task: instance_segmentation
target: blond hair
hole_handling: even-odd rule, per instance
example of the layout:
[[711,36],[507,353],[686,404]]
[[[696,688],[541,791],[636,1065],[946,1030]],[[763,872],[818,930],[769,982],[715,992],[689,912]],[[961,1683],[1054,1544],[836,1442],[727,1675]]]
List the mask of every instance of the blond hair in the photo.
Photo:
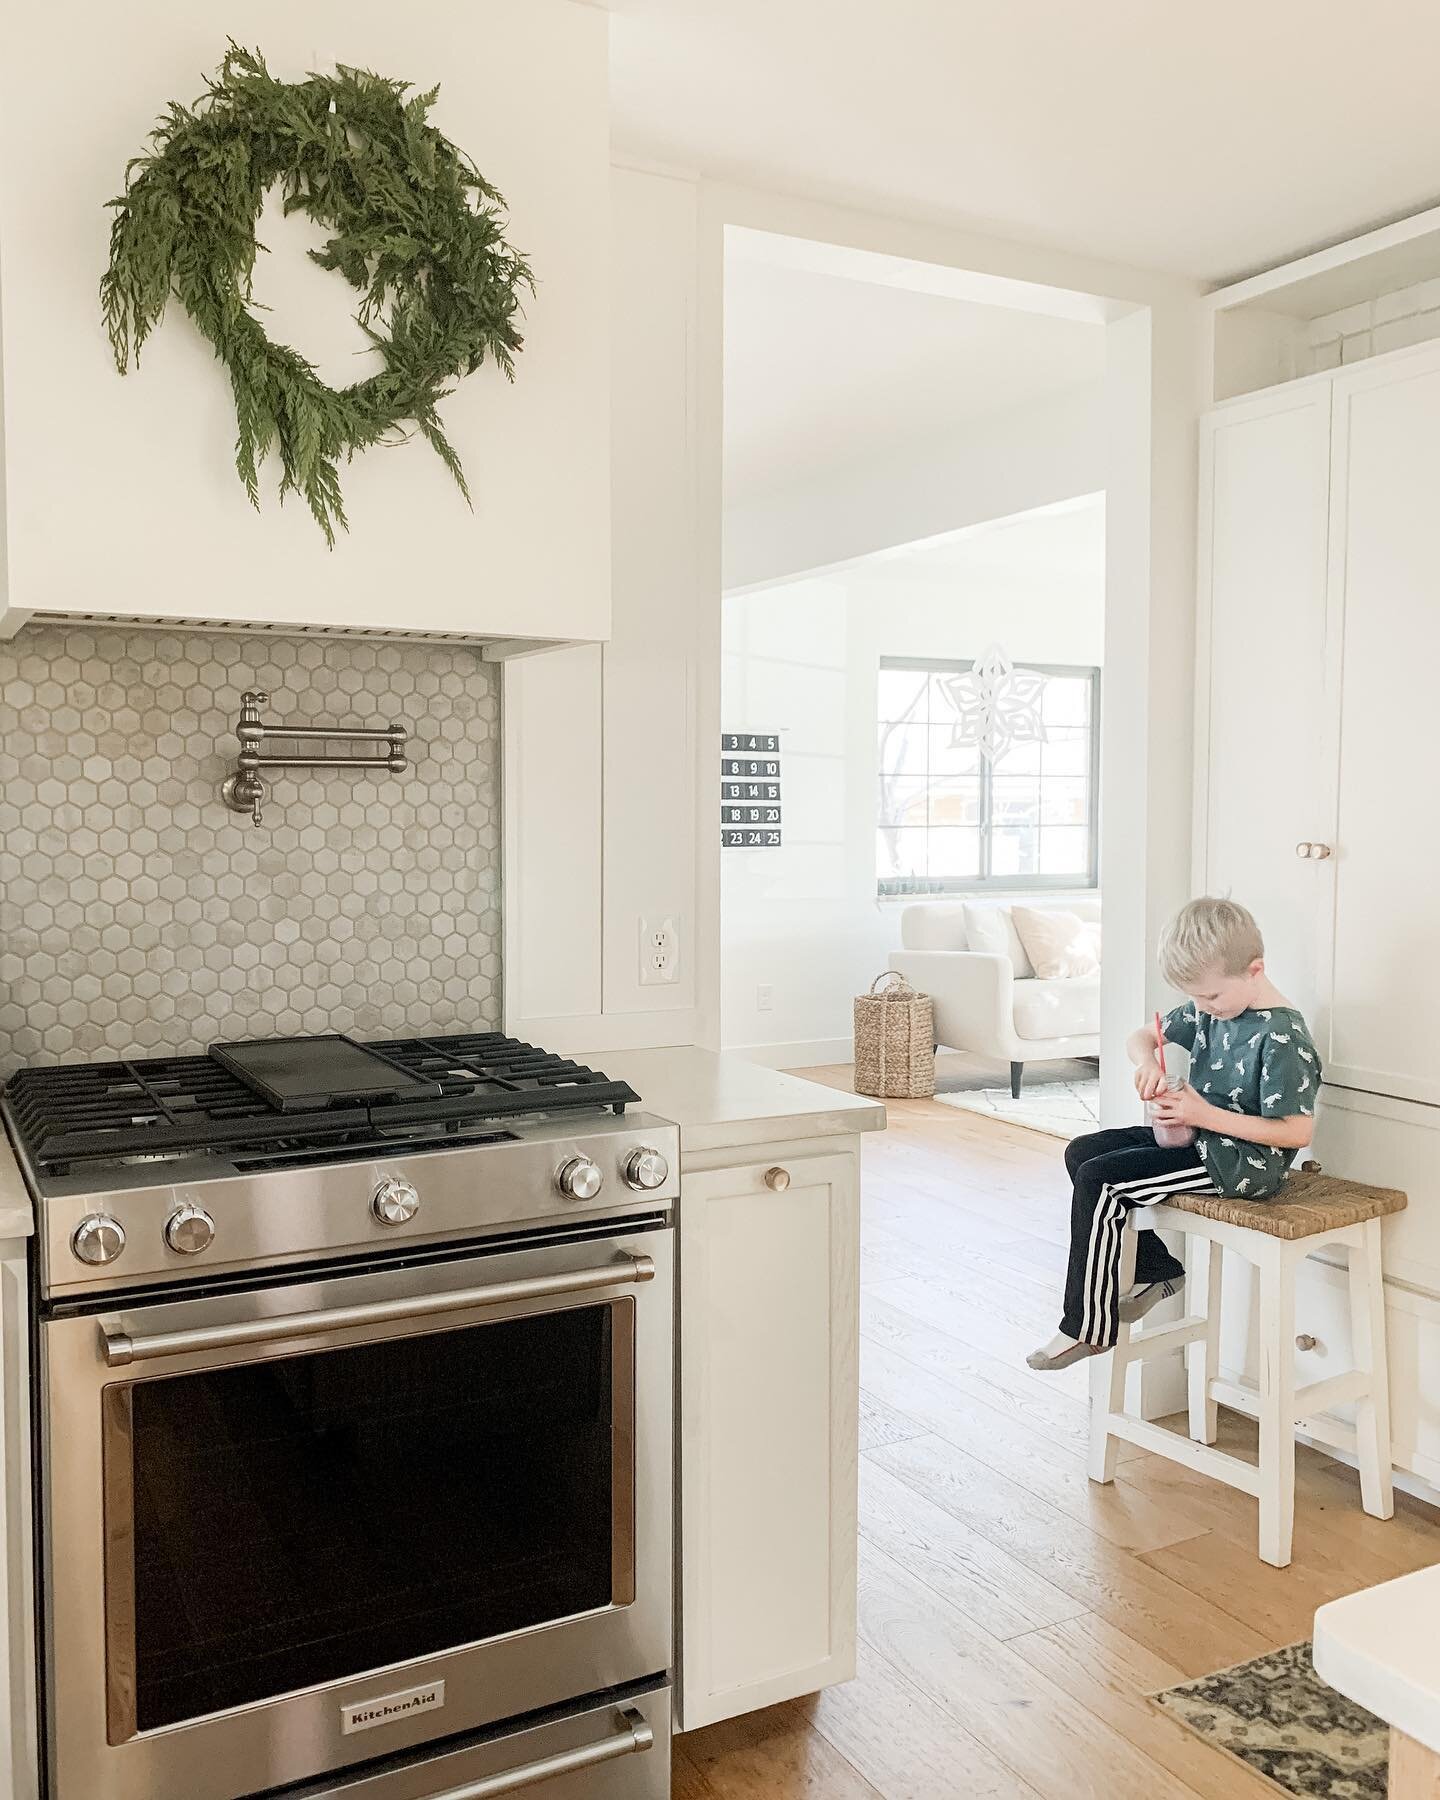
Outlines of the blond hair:
[[1218,967],[1227,976],[1239,975],[1264,954],[1263,937],[1250,911],[1232,900],[1206,896],[1191,900],[1172,918],[1161,933],[1158,952],[1159,966],[1167,983],[1184,990]]

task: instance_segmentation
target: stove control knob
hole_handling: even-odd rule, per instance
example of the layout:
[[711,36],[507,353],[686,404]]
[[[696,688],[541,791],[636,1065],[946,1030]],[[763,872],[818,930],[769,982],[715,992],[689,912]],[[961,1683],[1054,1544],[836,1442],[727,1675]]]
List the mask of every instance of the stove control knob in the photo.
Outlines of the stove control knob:
[[563,1165],[557,1176],[557,1185],[561,1194],[568,1198],[583,1201],[593,1200],[599,1193],[603,1184],[603,1175],[599,1167],[588,1157],[577,1156]]
[[215,1226],[213,1218],[204,1208],[192,1203],[184,1203],[172,1213],[164,1228],[165,1241],[170,1250],[179,1254],[194,1255],[207,1249],[215,1237]]
[[624,1165],[624,1179],[630,1188],[641,1191],[653,1191],[663,1186],[668,1179],[670,1171],[667,1159],[659,1151],[649,1147],[640,1147],[630,1154]]
[[420,1200],[417,1190],[410,1182],[402,1177],[389,1177],[382,1180],[375,1189],[371,1205],[372,1215],[379,1224],[398,1227],[413,1218],[419,1210]]
[[126,1242],[124,1227],[116,1220],[102,1212],[85,1216],[76,1228],[71,1239],[72,1251],[79,1260],[91,1266],[102,1266],[114,1262],[123,1252]]

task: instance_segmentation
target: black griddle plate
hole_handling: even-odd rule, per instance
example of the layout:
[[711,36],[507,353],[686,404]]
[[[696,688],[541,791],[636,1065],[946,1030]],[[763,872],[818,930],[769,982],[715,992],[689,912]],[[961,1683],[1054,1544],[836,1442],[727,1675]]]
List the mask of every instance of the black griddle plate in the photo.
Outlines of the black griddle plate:
[[430,1099],[440,1096],[441,1086],[372,1048],[340,1034],[269,1038],[212,1044],[208,1054],[282,1114],[318,1111],[345,1104]]

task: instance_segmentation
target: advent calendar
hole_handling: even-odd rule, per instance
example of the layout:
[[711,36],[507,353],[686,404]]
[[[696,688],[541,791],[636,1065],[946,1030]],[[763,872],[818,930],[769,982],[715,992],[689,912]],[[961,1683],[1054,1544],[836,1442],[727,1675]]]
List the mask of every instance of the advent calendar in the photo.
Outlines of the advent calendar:
[[722,735],[721,839],[723,848],[776,848],[782,844],[779,733],[728,733]]

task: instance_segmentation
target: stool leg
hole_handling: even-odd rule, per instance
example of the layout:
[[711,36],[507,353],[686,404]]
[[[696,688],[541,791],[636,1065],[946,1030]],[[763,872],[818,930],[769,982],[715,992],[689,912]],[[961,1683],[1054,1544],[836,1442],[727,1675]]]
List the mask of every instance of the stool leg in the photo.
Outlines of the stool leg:
[[1382,1274],[1380,1220],[1365,1223],[1360,1243],[1351,1245],[1348,1254],[1352,1340],[1356,1368],[1370,1373],[1370,1393],[1356,1404],[1356,1441],[1364,1511],[1385,1520],[1394,1513],[1390,1433],[1385,1308]]
[[1192,1440],[1213,1445],[1218,1433],[1218,1408],[1211,1396],[1211,1383],[1217,1378],[1219,1365],[1222,1249],[1219,1244],[1192,1235],[1187,1241],[1186,1314],[1206,1319],[1205,1339],[1185,1345],[1189,1400],[1189,1430]]
[[1294,1503],[1295,1430],[1294,1254],[1283,1240],[1269,1240],[1260,1258],[1260,1369],[1259,1424],[1260,1449],[1259,1552],[1261,1559],[1275,1567],[1285,1567],[1291,1562]]
[[[1119,1322],[1116,1346],[1109,1353],[1093,1357],[1090,1362],[1090,1436],[1088,1471],[1091,1480],[1104,1485],[1114,1481],[1119,1441],[1109,1432],[1107,1423],[1110,1413],[1124,1411],[1127,1377],[1131,1359],[1130,1345],[1131,1325],[1123,1320]],[[1118,1291],[1123,1294],[1133,1282],[1137,1248],[1136,1233],[1127,1226],[1122,1234],[1121,1266]]]

